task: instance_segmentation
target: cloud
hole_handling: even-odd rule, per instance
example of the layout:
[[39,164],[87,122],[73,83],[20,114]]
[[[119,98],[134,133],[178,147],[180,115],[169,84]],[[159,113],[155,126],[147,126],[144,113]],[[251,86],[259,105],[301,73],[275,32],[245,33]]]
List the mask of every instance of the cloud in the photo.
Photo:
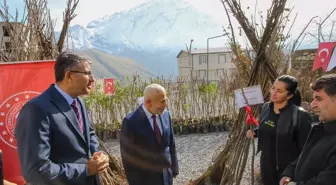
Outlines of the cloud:
[[117,0],[80,0],[80,1],[76,10],[77,14],[77,17],[72,21],[72,25],[77,24],[79,24],[85,27],[88,23],[94,20],[104,16],[106,15],[110,15],[116,12],[124,11],[139,5],[145,2],[147,2],[150,0],[121,0],[123,1]]
[[[116,12],[124,11],[149,1],[150,0],[80,0],[80,1],[76,10],[77,17],[71,22],[71,25],[79,24],[85,27],[89,22],[103,16],[112,14]],[[295,7],[294,8],[289,25],[294,20],[294,16],[298,13],[296,21],[292,29],[292,34],[298,34],[313,16],[317,15],[321,17],[320,20],[326,17],[336,5],[336,0],[319,0],[318,3],[307,3],[307,0],[289,0],[287,7]],[[224,9],[220,0],[186,0],[194,6],[199,11],[207,14],[214,18],[217,23],[227,27],[229,24]],[[264,17],[266,17],[265,13],[270,6],[270,0],[241,0],[242,6],[249,19],[255,12],[263,12]],[[63,16],[62,14],[66,5],[66,0],[48,0],[48,6],[50,9],[51,15],[53,20],[56,20],[56,31],[61,30]],[[14,15],[16,7],[22,13],[24,5],[23,0],[7,0],[7,4],[10,8],[12,14]],[[330,25],[331,20],[336,20],[336,11],[325,24],[326,26]],[[308,28],[312,33],[316,32],[317,28],[315,23]],[[236,31],[239,26],[234,17],[231,17]],[[255,2],[257,2],[257,9],[255,10]],[[259,21],[261,17],[257,16],[256,19]]]

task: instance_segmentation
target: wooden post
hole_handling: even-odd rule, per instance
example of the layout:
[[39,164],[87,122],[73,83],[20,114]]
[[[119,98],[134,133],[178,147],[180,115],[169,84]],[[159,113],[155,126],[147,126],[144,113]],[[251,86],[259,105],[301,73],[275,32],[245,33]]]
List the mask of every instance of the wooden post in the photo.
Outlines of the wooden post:
[[3,164],[2,155],[2,152],[0,148],[0,185],[4,185],[3,168]]

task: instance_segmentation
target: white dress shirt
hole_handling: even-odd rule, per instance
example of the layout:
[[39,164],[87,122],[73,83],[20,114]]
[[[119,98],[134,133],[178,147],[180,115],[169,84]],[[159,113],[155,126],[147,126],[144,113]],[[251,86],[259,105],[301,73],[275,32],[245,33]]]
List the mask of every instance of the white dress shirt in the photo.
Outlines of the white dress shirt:
[[[72,104],[74,100],[76,100],[77,104],[80,117],[83,122],[81,108],[78,101],[65,92],[59,87],[55,84],[54,86],[59,93],[63,96],[70,106],[71,108],[71,104]],[[75,115],[77,114],[73,111]],[[84,122],[83,123],[84,125]]]
[[[143,104],[142,107],[148,119],[153,130],[154,133],[154,127],[153,123],[154,124],[152,116],[153,114],[148,111]],[[156,122],[159,128],[161,134],[162,136],[162,127],[161,120],[159,116],[160,115],[156,115]]]

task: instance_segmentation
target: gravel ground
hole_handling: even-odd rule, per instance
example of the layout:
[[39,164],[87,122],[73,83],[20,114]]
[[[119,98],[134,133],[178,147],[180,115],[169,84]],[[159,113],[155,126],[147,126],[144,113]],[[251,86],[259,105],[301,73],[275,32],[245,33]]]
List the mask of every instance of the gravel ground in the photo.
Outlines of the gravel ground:
[[[205,171],[212,163],[213,158],[221,151],[225,144],[228,136],[228,132],[222,132],[220,133],[198,134],[175,136],[175,140],[178,154],[180,173],[174,181],[174,185],[185,185],[189,180],[197,178],[205,172]],[[114,140],[105,143],[110,152],[119,156],[120,156],[119,140]],[[250,185],[250,162],[248,162],[241,185]],[[255,165],[259,165],[259,156],[256,157]],[[251,159],[252,150],[250,150],[250,155],[249,159]]]

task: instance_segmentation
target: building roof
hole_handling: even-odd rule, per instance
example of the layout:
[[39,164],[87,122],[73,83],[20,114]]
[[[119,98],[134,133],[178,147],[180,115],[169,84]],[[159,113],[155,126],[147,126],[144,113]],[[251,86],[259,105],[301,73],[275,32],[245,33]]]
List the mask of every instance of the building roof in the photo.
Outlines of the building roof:
[[180,58],[178,57],[184,52],[188,53],[186,52],[188,51],[182,50],[181,50],[176,57],[176,58]]
[[[221,47],[219,48],[209,48],[209,53],[224,53],[231,52],[230,48],[225,47]],[[200,49],[195,49],[191,50],[191,54],[193,55],[194,54],[206,54],[207,52],[207,48],[202,48]],[[178,53],[178,54],[176,58],[180,58],[178,57],[184,52],[188,53],[186,52],[188,51],[182,50]]]
[[[209,48],[209,53],[218,53],[231,52],[231,49],[226,47],[221,47],[219,48]],[[207,53],[207,48],[202,48],[200,49],[195,49],[191,50],[191,54],[200,54]]]

